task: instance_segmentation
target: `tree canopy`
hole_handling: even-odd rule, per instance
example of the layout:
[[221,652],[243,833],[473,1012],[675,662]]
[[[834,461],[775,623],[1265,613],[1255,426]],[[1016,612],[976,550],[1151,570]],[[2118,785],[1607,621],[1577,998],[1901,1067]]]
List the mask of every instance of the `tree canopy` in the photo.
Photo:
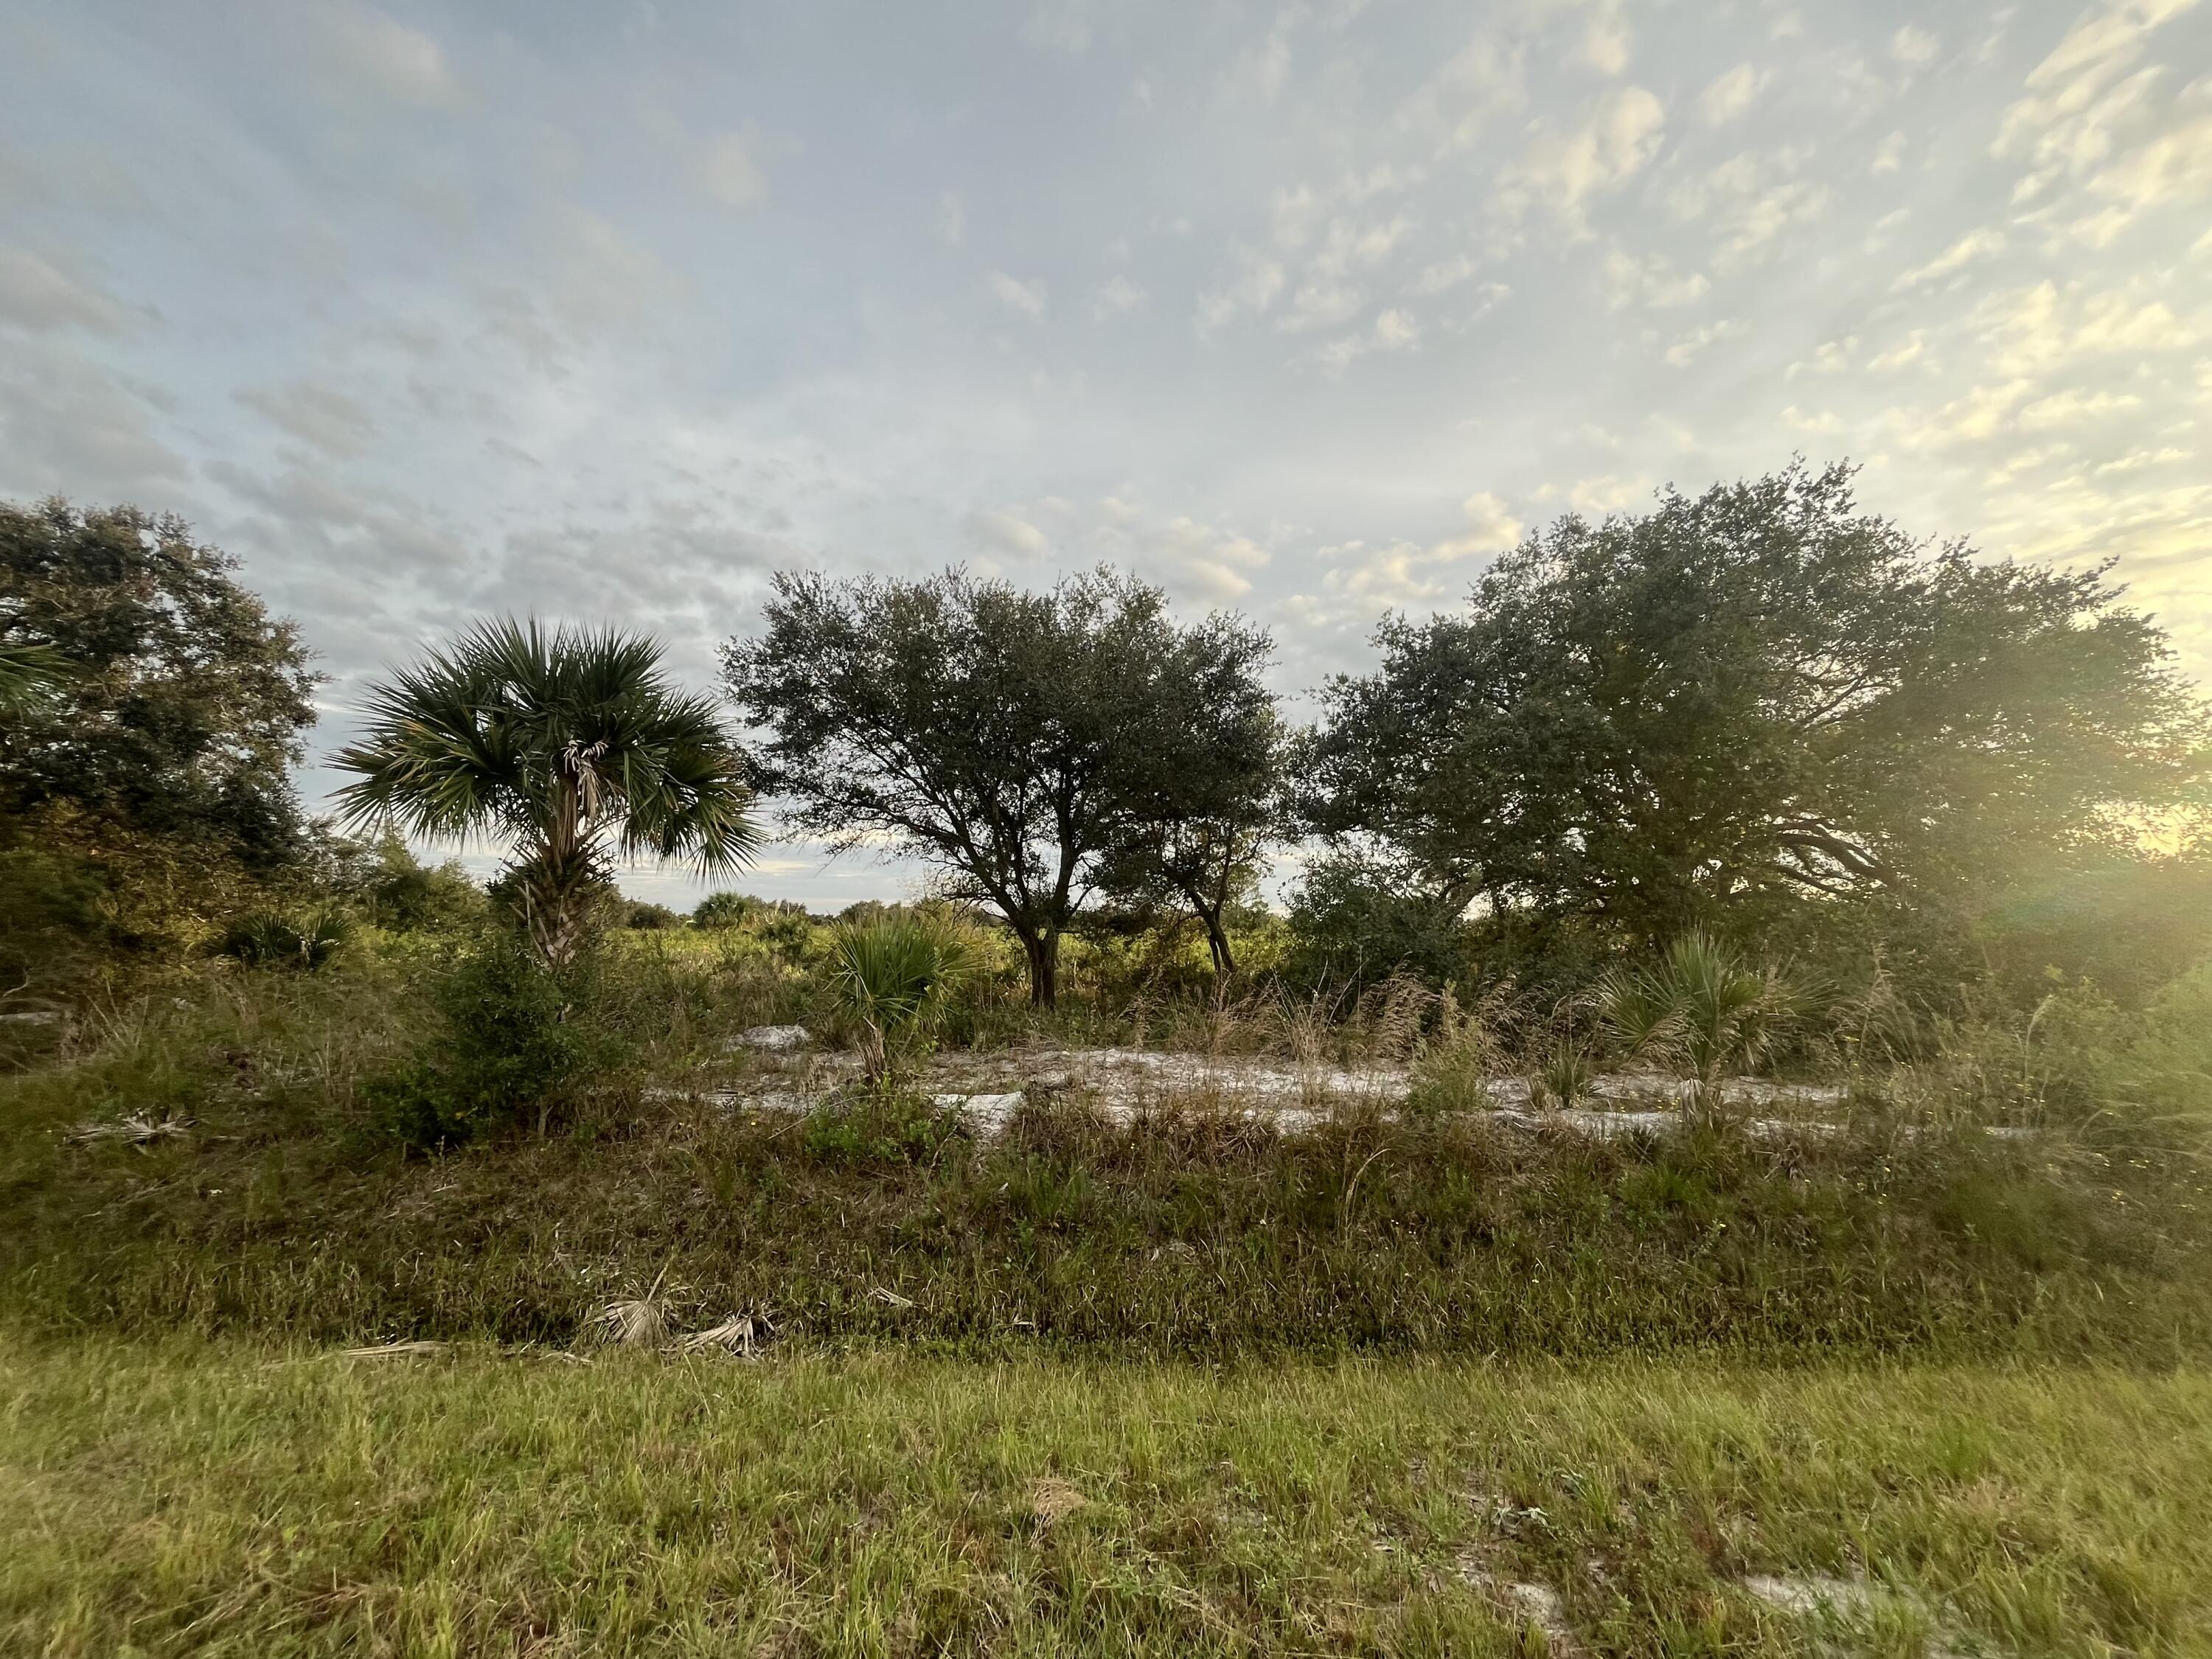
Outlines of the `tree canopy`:
[[2106,568],[2068,572],[1978,558],[1963,543],[1930,548],[1856,506],[1850,468],[1797,466],[1690,497],[1669,489],[1650,513],[1593,523],[1571,514],[1528,538],[1483,575],[1462,613],[1383,623],[1376,672],[1332,680],[1307,761],[1310,826],[1340,842],[1372,847],[1442,902],[1602,916],[1645,941],[1665,940],[1729,905],[1740,910],[1803,896],[1948,886],[1998,877],[2041,856],[2124,846],[2140,835],[2143,816],[2198,798],[2206,777],[2208,720],[2150,619],[2120,605]]
[[[945,873],[956,895],[994,908],[1024,945],[1034,1001],[1054,1001],[1059,939],[1088,896],[1109,849],[1131,850],[1133,818],[1170,800],[1146,756],[1180,716],[1211,708],[1210,694],[1232,691],[1237,709],[1249,702],[1241,687],[1265,646],[1234,619],[1215,617],[1189,630],[1176,628],[1160,590],[1103,567],[1034,593],[955,570],[914,581],[778,574],[763,635],[726,647],[725,674],[733,696],[769,738],[759,757],[763,787],[787,799],[793,825],[841,848],[889,842],[923,856]],[[1185,813],[1194,823],[1212,803],[1192,793]]]
[[275,618],[233,575],[236,561],[196,539],[178,517],[153,518],[132,507],[87,510],[55,499],[30,508],[0,503],[0,647],[16,689],[0,718],[0,817],[49,826],[66,821],[92,842],[142,835],[211,845],[258,866],[278,863],[297,849],[301,821],[288,771],[315,715],[309,697],[317,680],[292,623]]
[[1124,730],[1113,752],[1115,787],[1120,806],[1101,859],[1097,885],[1110,895],[1184,908],[1204,927],[1217,976],[1236,969],[1224,913],[1251,889],[1267,845],[1281,838],[1283,772],[1288,734],[1261,677],[1273,648],[1269,635],[1237,617],[1216,614],[1180,635],[1133,726]]

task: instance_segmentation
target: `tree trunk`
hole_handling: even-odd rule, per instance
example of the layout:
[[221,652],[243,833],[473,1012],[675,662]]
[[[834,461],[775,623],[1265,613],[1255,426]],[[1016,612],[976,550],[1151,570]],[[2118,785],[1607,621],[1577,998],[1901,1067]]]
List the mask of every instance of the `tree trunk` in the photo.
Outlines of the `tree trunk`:
[[1055,929],[1041,933],[1022,935],[1027,957],[1031,1006],[1048,1010],[1056,1007],[1056,977],[1059,935]]
[[1217,981],[1226,981],[1237,971],[1230,943],[1218,910],[1200,908],[1199,915],[1206,927],[1214,975]]

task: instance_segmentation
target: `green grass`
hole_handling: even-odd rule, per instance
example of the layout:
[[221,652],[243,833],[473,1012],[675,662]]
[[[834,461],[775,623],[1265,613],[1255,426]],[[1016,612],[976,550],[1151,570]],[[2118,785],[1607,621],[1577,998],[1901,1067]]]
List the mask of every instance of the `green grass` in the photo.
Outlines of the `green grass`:
[[665,1277],[689,1317],[764,1309],[815,1341],[901,1339],[974,1348],[1037,1334],[1061,1346],[1170,1354],[1376,1350],[1576,1354],[1717,1345],[1748,1352],[1923,1346],[2170,1358],[2212,1351],[2201,1227],[2177,1206],[2198,1196],[2179,1180],[2147,1190],[2106,1162],[2071,1170],[2013,1147],[1869,1138],[1787,1148],[1718,1133],[1638,1144],[1493,1133],[1477,1121],[1348,1120],[1296,1137],[1197,1109],[1123,1131],[1050,1107],[1022,1117],[1002,1141],[979,1144],[937,1117],[888,1108],[803,1120],[651,1102],[597,1132],[479,1145],[436,1159],[360,1152],[258,1101],[208,1098],[192,1133],[143,1148],[23,1134],[0,1182],[0,1297],[21,1323],[129,1333],[257,1331],[313,1341],[414,1337],[568,1341],[606,1298]]
[[[2212,1626],[2212,1379],[2203,1373],[1845,1364],[1768,1371],[1708,1362],[1503,1365],[1424,1360],[1227,1368],[1021,1358],[990,1363],[888,1352],[735,1363],[603,1352],[588,1369],[537,1352],[370,1362],[254,1345],[0,1338],[0,1651],[39,1655],[1081,1653],[1725,1654],[1847,1652],[2178,1656],[2206,1652]],[[1798,1617],[1749,1594],[1751,1575],[1864,1578],[1884,1591],[1867,1612]],[[1541,1584],[1560,1598],[1548,1638],[1509,1601],[1512,1583]]]

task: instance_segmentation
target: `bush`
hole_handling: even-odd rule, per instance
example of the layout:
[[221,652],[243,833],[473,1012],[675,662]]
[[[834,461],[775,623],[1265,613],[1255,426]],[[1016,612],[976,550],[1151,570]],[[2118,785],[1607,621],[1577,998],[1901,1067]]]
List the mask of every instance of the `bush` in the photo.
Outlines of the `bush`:
[[425,1148],[465,1142],[478,1135],[534,1121],[541,1135],[556,1116],[574,1105],[586,1080],[618,1059],[619,1042],[584,1012],[599,963],[590,955],[557,972],[543,966],[521,935],[508,930],[487,930],[467,949],[459,951],[433,974],[428,991],[439,1023],[409,1062],[365,1087],[386,1127],[405,1145]]
[[629,929],[641,931],[660,931],[681,927],[684,920],[681,914],[666,906],[650,902],[635,901],[629,903],[624,924]]
[[252,967],[312,971],[325,965],[349,938],[351,930],[342,913],[323,907],[298,920],[274,912],[258,912],[238,920],[226,929],[216,951]]
[[1470,969],[1469,931],[1456,906],[1409,890],[1403,881],[1370,860],[1333,854],[1312,863],[1291,899],[1290,925],[1293,941],[1283,963],[1284,977],[1304,988],[1342,988],[1361,992],[1399,972],[1409,972],[1432,984],[1464,980]]
[[747,895],[726,890],[709,895],[695,908],[691,917],[694,926],[708,930],[740,927],[757,911],[765,908],[761,901]]
[[0,1000],[9,1012],[45,1009],[70,998],[117,943],[102,908],[106,885],[97,867],[70,854],[18,848],[0,854]]
[[368,919],[379,927],[398,933],[451,932],[480,924],[487,917],[487,897],[456,860],[433,867],[422,863],[398,836],[387,836],[374,848],[369,862],[357,873],[351,892]]
[[841,924],[832,933],[824,975],[824,992],[839,1015],[858,1029],[866,1079],[880,1083],[896,1061],[930,1039],[953,993],[974,970],[977,956],[963,930],[949,917],[908,913],[864,924]]

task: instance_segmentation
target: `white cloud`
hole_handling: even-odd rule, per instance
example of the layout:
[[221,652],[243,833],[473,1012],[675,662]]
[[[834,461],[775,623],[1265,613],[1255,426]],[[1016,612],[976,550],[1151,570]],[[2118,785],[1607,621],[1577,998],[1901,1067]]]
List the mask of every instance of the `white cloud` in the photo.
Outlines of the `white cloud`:
[[1969,264],[2003,252],[2008,245],[2003,232],[1986,226],[1966,233],[1943,252],[1923,265],[1905,270],[1893,283],[1893,291],[1902,292],[1960,270]]
[[1419,325],[1411,313],[1402,309],[1392,308],[1382,312],[1376,317],[1374,331],[1376,349],[1388,351],[1410,350],[1417,346],[1419,337]]
[[1606,476],[1577,481],[1568,491],[1568,501],[1574,511],[1587,517],[1601,518],[1621,513],[1645,500],[1651,488],[1646,480],[1615,476]]
[[1438,550],[1456,556],[1486,551],[1501,551],[1519,543],[1525,528],[1497,495],[1487,491],[1471,494],[1462,504],[1467,524],[1462,533],[1437,544]]
[[2138,361],[2151,354],[2190,349],[2202,340],[2202,331],[2175,314],[2162,300],[2136,304],[2120,292],[2090,293],[2076,284],[2062,290],[2054,283],[2047,282],[1990,294],[1976,307],[1969,320],[1978,334],[1990,347],[1992,365],[2007,375],[2045,374],[2060,366],[2097,355],[2119,353]]
[[1573,57],[1577,63],[1606,76],[1617,76],[1625,71],[1632,57],[1632,38],[1626,20],[1616,11],[1600,9],[1587,22]]
[[1733,320],[1722,320],[1700,326],[1674,342],[1664,354],[1664,362],[1674,367],[1688,367],[1709,345],[1741,332],[1743,325]]
[[1093,301],[1092,313],[1094,319],[1101,320],[1128,313],[1144,304],[1147,297],[1146,291],[1122,273],[1115,273],[1100,286]]
[[1674,212],[1685,219],[1711,218],[1717,239],[1711,255],[1715,270],[1724,273],[1772,254],[1788,228],[1817,221],[1825,214],[1831,196],[1826,185],[1799,176],[1811,158],[1804,149],[1789,149],[1765,154],[1746,151],[1701,174],[1680,179],[1668,193]]
[[1827,374],[1839,373],[1849,368],[1859,343],[1856,336],[1842,340],[1832,340],[1821,343],[1810,359],[1791,364],[1785,373],[1784,380],[1795,380],[1802,372]]
[[124,334],[148,321],[148,314],[120,302],[92,279],[67,272],[48,259],[27,249],[0,246],[0,322],[35,332],[72,326],[109,336]]
[[261,413],[279,428],[335,459],[349,459],[366,452],[375,433],[375,421],[368,409],[357,399],[329,386],[303,380],[274,387],[251,388],[238,393],[239,401]]
[[2167,201],[2212,192],[2212,77],[2192,80],[2168,101],[2160,101],[2167,80],[2156,63],[2137,70],[2154,31],[2193,4],[2193,0],[2111,0],[2083,17],[2026,79],[2026,95],[2008,107],[1992,146],[1993,155],[2025,159],[2028,167],[2013,192],[2015,204],[2033,203],[2069,182],[2100,205],[2069,225],[2073,235],[2092,246],[2105,246],[2137,216]]
[[1637,304],[1655,308],[1671,308],[1694,302],[1710,289],[1710,280],[1701,272],[1677,273],[1665,255],[1655,253],[1639,258],[1617,247],[1609,250],[1601,265],[1609,309],[1620,310]]
[[1447,292],[1471,279],[1481,268],[1481,263],[1471,256],[1462,254],[1447,260],[1431,263],[1423,267],[1408,286],[1407,292],[1417,296],[1431,296]]
[[1240,52],[1228,71],[1227,84],[1231,93],[1249,97],[1262,104],[1273,104],[1288,79],[1291,59],[1287,30],[1280,18],[1263,40]]
[[2021,379],[1993,385],[1978,385],[1941,407],[1933,416],[1923,417],[1905,410],[1893,410],[1890,417],[1910,448],[1949,447],[1961,442],[1985,441],[2009,427],[2018,405],[2032,392],[2033,382]]
[[933,231],[939,241],[947,247],[958,247],[964,240],[966,222],[965,207],[962,198],[957,191],[947,190],[939,196]]
[[1426,134],[1441,155],[1472,149],[1495,118],[1522,107],[1528,98],[1522,46],[1493,33],[1479,33],[1414,94],[1401,113],[1401,124]]
[[756,205],[767,199],[768,182],[756,154],[757,140],[750,132],[726,132],[714,137],[707,145],[701,163],[701,182],[709,197],[725,206],[741,210]]
[[1890,371],[1906,367],[1923,359],[1925,347],[1925,331],[1915,329],[1905,340],[1871,358],[1867,366],[1870,371]]
[[1251,574],[1269,562],[1269,552],[1249,537],[1221,530],[1181,515],[1158,529],[1136,531],[1129,560],[1141,571],[1157,574],[1171,586],[1182,588],[1211,603],[1231,603],[1252,592]]
[[977,510],[969,515],[964,525],[971,539],[981,545],[1025,558],[1042,557],[1051,550],[1050,539],[1018,509]]
[[1460,530],[1426,546],[1402,539],[1377,544],[1357,541],[1320,549],[1319,556],[1328,565],[1322,586],[1331,602],[1324,610],[1339,614],[1371,616],[1375,611],[1433,605],[1464,580],[1466,562],[1512,547],[1522,538],[1523,526],[1496,494],[1482,490],[1467,497],[1461,508],[1465,523]]
[[1288,308],[1277,319],[1277,327],[1286,332],[1302,332],[1339,324],[1358,313],[1365,303],[1363,290],[1348,283],[1327,279],[1304,284],[1292,295]]
[[2116,414],[2139,407],[2142,400],[2133,394],[2069,390],[2034,400],[2021,408],[2017,420],[2022,428],[2034,430],[2104,420]]
[[1007,309],[1032,319],[1042,316],[1046,307],[1046,289],[1041,279],[1024,283],[1001,270],[994,270],[989,277],[989,287],[995,298]]
[[1940,47],[1940,40],[1932,33],[1908,23],[1899,27],[1892,38],[1890,47],[1891,55],[1899,63],[1911,68],[1923,67],[1933,60]]
[[1352,362],[1371,353],[1402,353],[1419,349],[1421,331],[1418,319],[1409,312],[1397,307],[1381,312],[1369,329],[1341,337],[1323,346],[1316,355],[1322,366],[1333,373],[1340,372]]
[[1763,85],[1764,76],[1747,63],[1731,69],[1711,82],[1698,98],[1699,114],[1708,126],[1717,127],[1735,119],[1747,110]]
[[1594,196],[1619,188],[1651,161],[1662,142],[1666,111],[1659,99],[1647,89],[1632,85],[1607,92],[1589,106],[1577,124],[1564,131],[1541,127],[1519,159],[1501,174],[1499,202],[1509,213],[1522,213],[1532,203],[1547,205],[1571,224],[1580,226],[1585,204]]
[[1893,131],[1887,137],[1877,149],[1871,164],[1871,171],[1878,175],[1897,173],[1902,167],[1907,143],[1905,136],[1902,131]]
[[1197,305],[1197,323],[1202,333],[1227,325],[1242,314],[1264,314],[1281,295],[1287,278],[1282,264],[1275,259],[1243,249],[1237,275],[1224,287],[1200,294]]
[[1794,404],[1784,409],[1782,414],[1783,422],[1794,431],[1811,435],[1828,436],[1839,433],[1843,427],[1842,422],[1834,413],[1828,411],[1809,414],[1801,410]]
[[363,4],[340,4],[323,14],[336,65],[350,78],[398,102],[424,107],[450,106],[458,101],[459,87],[441,46],[431,36],[404,26],[375,7]]

